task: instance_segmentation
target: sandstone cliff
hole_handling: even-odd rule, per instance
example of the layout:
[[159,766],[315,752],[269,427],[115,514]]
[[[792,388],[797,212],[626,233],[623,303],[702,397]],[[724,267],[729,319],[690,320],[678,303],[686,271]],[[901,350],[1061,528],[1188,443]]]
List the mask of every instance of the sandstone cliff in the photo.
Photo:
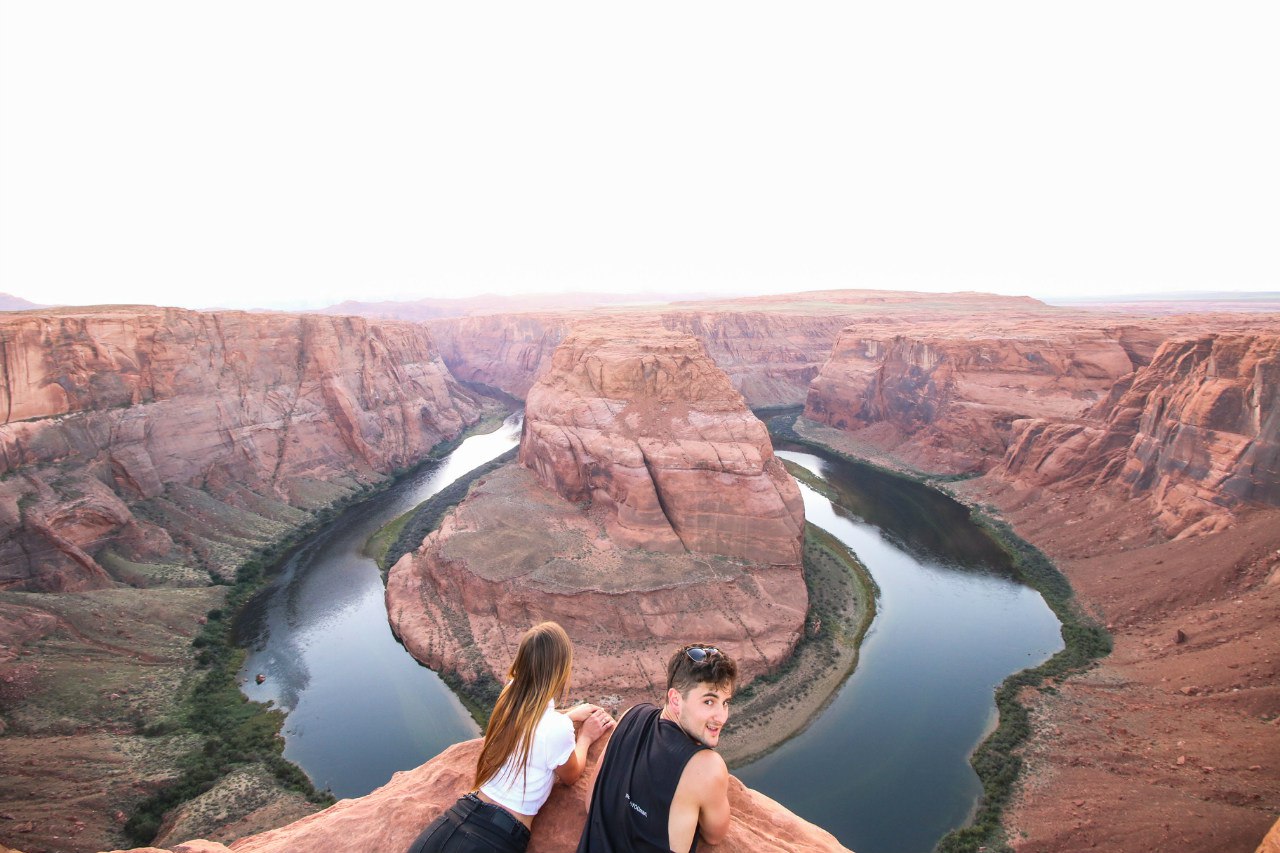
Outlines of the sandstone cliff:
[[1166,340],[1213,334],[1276,334],[1274,318],[1213,315],[1143,316],[1109,312],[976,304],[941,310],[889,315],[873,311],[844,329],[829,358],[808,389],[805,417],[858,435],[860,440],[921,470],[943,474],[984,472],[994,467],[1014,440],[1014,421],[1033,419],[1062,424],[1092,418],[1091,409],[1112,397],[1133,372],[1147,366]]
[[799,565],[803,506],[797,486],[774,455],[767,431],[693,337],[645,331],[638,333],[622,326],[588,330],[568,338],[556,351],[551,368],[528,394],[519,461],[537,473],[539,481],[571,502],[598,504],[607,511],[609,533],[618,544],[658,551],[717,554],[772,565]]
[[1021,487],[1092,489],[1113,484],[1151,503],[1156,520],[1167,534],[1192,534],[1229,524],[1231,508],[1251,503],[1280,506],[1280,334],[1233,335],[1225,334],[1167,341],[1147,365],[1116,386],[1111,395],[1083,417],[1070,423],[1031,419],[1015,423],[1013,446],[991,477]]
[[1134,369],[1130,355],[1118,340],[1099,330],[1055,327],[1026,318],[1000,319],[989,317],[968,323],[974,330],[937,323],[914,323],[908,331],[897,325],[859,324],[845,328],[828,362],[810,386],[804,416],[847,431],[875,427],[874,437],[903,458],[927,470],[958,472],[984,470],[1001,457],[1010,439],[1012,422],[1030,415],[1065,418],[1078,415],[1106,394],[1116,381]]
[[303,512],[320,507],[415,462],[476,417],[476,403],[451,378],[423,327],[350,318],[228,312],[204,313],[158,308],[33,311],[0,319],[0,589],[69,590],[105,587],[120,579],[145,585],[148,574],[182,573],[182,566],[224,575],[253,547],[300,522]]
[[559,620],[576,640],[574,694],[613,706],[661,696],[664,662],[674,646],[697,640],[712,640],[740,659],[747,679],[774,668],[791,653],[803,624],[808,601],[799,562],[804,510],[797,486],[774,456],[767,432],[691,337],[627,326],[579,331],[558,348],[550,371],[529,394],[520,460],[480,481],[416,553],[407,554],[391,570],[386,594],[392,627],[416,659],[460,674],[467,680],[502,678],[523,628],[542,619]]
[[[454,746],[414,770],[397,773],[388,784],[366,796],[340,802],[330,808],[283,827],[237,840],[229,846],[207,841],[192,841],[169,848],[177,853],[327,853],[376,853],[405,850],[421,830],[470,787],[471,776],[482,741],[474,740]],[[846,851],[834,837],[731,777],[729,795],[733,818],[729,835],[721,844],[704,848],[723,853],[810,853]],[[567,853],[574,850],[584,821],[602,746],[595,745],[590,753],[587,770],[574,786],[557,786],[536,819],[529,853]],[[156,848],[139,848],[127,853],[164,853]]]
[[[814,385],[807,414],[829,425],[799,421],[801,433],[886,466],[936,472],[987,471],[948,487],[963,499],[998,511],[1066,573],[1087,612],[1100,616],[1113,635],[1116,650],[1095,668],[1055,686],[1055,691],[1023,693],[1033,722],[1019,797],[1005,816],[1013,848],[1022,851],[1074,851],[1093,847],[1122,851],[1251,849],[1274,819],[1280,780],[1274,759],[1277,662],[1267,651],[1280,643],[1275,598],[1280,577],[1275,415],[1277,317],[1189,316],[1156,318],[1065,312],[1036,322],[1019,316],[972,318],[949,329],[902,323],[879,337],[862,324],[850,330]],[[1133,368],[1112,381],[1082,369],[1077,347],[1082,340],[1094,348],[1121,349]],[[1056,355],[1034,350],[1057,368],[1042,375],[1025,353],[1030,341],[1043,341]],[[981,437],[995,453],[983,462]],[[1123,363],[1109,356],[1113,377]]]
[[492,385],[523,399],[539,376],[548,368],[553,351],[577,322],[600,316],[623,319],[694,336],[752,407],[803,404],[808,385],[825,363],[841,330],[848,324],[873,318],[882,323],[916,322],[932,317],[963,317],[976,312],[1052,310],[1030,299],[969,293],[931,294],[862,290],[844,290],[674,304],[659,308],[649,307],[598,309],[590,314],[567,311],[493,315],[434,321],[429,324],[440,346],[445,363],[460,379]]

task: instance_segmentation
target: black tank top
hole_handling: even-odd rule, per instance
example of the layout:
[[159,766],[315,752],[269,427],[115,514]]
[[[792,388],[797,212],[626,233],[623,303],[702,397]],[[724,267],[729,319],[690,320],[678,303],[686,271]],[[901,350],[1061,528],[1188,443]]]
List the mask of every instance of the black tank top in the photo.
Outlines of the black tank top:
[[[604,759],[596,778],[586,824],[576,853],[669,853],[669,811],[675,792],[685,767],[694,754],[706,747],[687,736],[675,723],[660,719],[661,709],[646,703],[635,706],[623,717],[608,743]],[[690,851],[696,851],[699,839],[696,833]]]

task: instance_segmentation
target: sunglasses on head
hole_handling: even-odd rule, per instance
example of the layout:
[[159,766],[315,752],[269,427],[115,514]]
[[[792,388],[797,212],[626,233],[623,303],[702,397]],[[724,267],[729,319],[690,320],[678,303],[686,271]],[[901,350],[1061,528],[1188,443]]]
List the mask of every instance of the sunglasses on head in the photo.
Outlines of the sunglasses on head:
[[721,655],[720,649],[714,647],[696,646],[689,646],[684,651],[687,657],[694,663],[701,663],[709,658]]

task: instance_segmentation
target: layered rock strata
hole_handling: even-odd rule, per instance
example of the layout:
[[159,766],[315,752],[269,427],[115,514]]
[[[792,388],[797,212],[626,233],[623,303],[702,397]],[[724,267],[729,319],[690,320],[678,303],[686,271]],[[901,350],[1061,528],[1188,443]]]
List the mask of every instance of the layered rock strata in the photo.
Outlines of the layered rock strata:
[[446,371],[425,328],[411,324],[350,318],[229,312],[205,313],[157,308],[33,311],[0,319],[0,588],[43,590],[97,589],[148,572],[147,566],[192,566],[223,575],[251,548],[300,522],[300,512],[315,509],[423,458],[429,449],[477,417],[477,405]]
[[1166,341],[1149,364],[1115,386],[1110,396],[1078,420],[1069,422],[1029,419],[1013,423],[1014,438],[1007,454],[990,476],[1020,488],[1091,490],[1115,484],[1131,497],[1150,501],[1157,524],[1169,535],[1190,535],[1229,525],[1233,508],[1255,503],[1280,507],[1280,334],[1233,335],[1225,334]]
[[707,553],[774,565],[799,565],[803,506],[797,485],[774,455],[767,431],[693,337],[649,332],[635,333],[621,327],[575,334],[557,349],[550,369],[529,393],[518,461],[535,472],[540,482],[569,501],[600,505],[607,513],[610,535],[619,545],[672,553]]
[[[327,809],[280,828],[239,839],[229,847],[208,840],[190,841],[168,849],[181,853],[325,853],[332,851],[397,851],[406,849],[421,830],[469,788],[482,741],[475,740],[455,745],[414,770],[396,773],[388,784],[364,797],[342,801]],[[832,835],[795,815],[781,805],[730,777],[729,798],[733,820],[724,842],[704,848],[725,853],[833,853],[846,850]],[[590,752],[586,772],[573,786],[556,786],[535,821],[528,853],[558,853],[575,849],[583,825],[602,747],[597,743]],[[165,853],[157,848],[139,848],[115,853]]]
[[558,348],[551,370],[530,393],[519,461],[481,480],[416,553],[407,554],[391,570],[386,591],[391,625],[413,655],[430,666],[458,672],[467,680],[503,678],[522,629],[543,618],[562,622],[576,643],[574,694],[616,705],[661,696],[665,661],[674,645],[697,640],[712,640],[740,659],[746,680],[776,667],[795,648],[808,602],[799,561],[804,509],[797,486],[773,454],[767,432],[692,338],[617,326],[577,333]]
[[909,331],[877,324],[859,324],[843,330],[830,359],[810,386],[804,416],[817,422],[852,431],[874,428],[878,440],[924,469],[961,472],[985,470],[1002,456],[1011,438],[1012,422],[1030,415],[1065,418],[1078,415],[1107,394],[1116,381],[1134,370],[1130,355],[1122,343],[1100,330],[1047,328],[1026,322],[1003,323],[989,317],[981,331],[919,323]]
[[[1021,754],[1025,767],[1016,801],[1005,814],[1012,847],[1020,851],[1071,851],[1099,847],[1126,853],[1173,847],[1189,850],[1251,850],[1273,821],[1280,798],[1274,731],[1280,711],[1279,662],[1270,651],[1280,640],[1276,601],[1280,583],[1280,509],[1276,509],[1276,343],[1280,322],[1271,317],[1176,317],[1132,325],[1101,314],[1095,332],[1123,349],[1134,368],[1107,387],[1043,405],[1033,393],[1003,414],[1038,411],[1035,416],[1008,419],[997,435],[1007,450],[976,469],[986,474],[948,487],[969,502],[995,508],[1066,573],[1085,610],[1100,617],[1114,636],[1116,650],[1095,668],[1054,685],[1053,691],[1024,691],[1034,732]],[[801,421],[801,432],[891,467],[946,471],[964,470],[971,433],[952,413],[959,386],[954,365],[915,363],[917,384],[899,383],[899,397],[869,391],[909,372],[859,357],[833,357],[830,414],[847,418],[839,430]],[[993,318],[1000,339],[1055,338],[1062,325],[1034,330],[1020,318]],[[940,338],[956,343],[994,337],[988,331],[959,326]],[[895,330],[904,339],[924,338],[915,327]]]
[[522,399],[549,365],[553,351],[578,322],[605,316],[694,336],[753,408],[803,404],[808,385],[826,361],[842,329],[850,323],[871,319],[884,323],[920,322],[930,317],[963,317],[976,312],[1054,311],[1033,300],[971,293],[931,294],[862,290],[844,290],[701,302],[675,303],[670,306],[598,309],[590,314],[566,311],[495,314],[430,322],[446,363],[460,379],[492,385]]
[[984,472],[994,467],[1014,440],[1014,422],[1033,418],[1054,423],[1090,418],[1093,408],[1107,401],[1133,373],[1149,364],[1165,341],[1215,334],[1275,334],[1274,318],[1227,315],[1129,316],[1112,312],[1016,307],[1001,311],[977,304],[966,314],[961,305],[933,316],[885,315],[872,313],[844,329],[829,358],[808,389],[805,417],[856,434],[860,440],[920,470],[947,474]]

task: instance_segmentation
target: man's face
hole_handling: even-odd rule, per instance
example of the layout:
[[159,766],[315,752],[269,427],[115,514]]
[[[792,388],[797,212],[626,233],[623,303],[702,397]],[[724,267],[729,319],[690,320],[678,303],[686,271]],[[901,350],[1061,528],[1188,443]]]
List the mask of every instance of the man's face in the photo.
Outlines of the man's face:
[[722,730],[729,716],[729,705],[732,694],[732,686],[701,683],[683,695],[673,688],[669,690],[668,701],[681,727],[688,735],[710,747],[717,747]]

